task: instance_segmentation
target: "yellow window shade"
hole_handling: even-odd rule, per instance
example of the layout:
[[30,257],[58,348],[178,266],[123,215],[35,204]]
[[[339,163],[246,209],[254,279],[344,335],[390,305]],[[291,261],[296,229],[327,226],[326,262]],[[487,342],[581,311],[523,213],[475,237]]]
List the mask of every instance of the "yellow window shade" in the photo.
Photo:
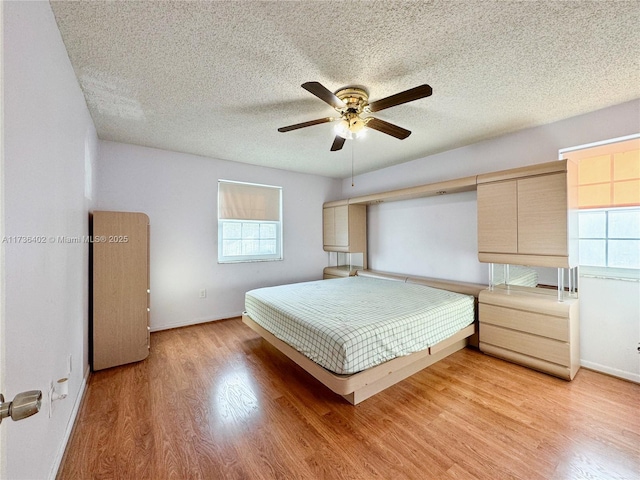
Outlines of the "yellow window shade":
[[611,156],[610,154],[581,159],[579,165],[579,185],[598,183],[607,182],[611,180]]
[[611,206],[611,183],[604,183],[606,184],[588,185],[581,185],[578,189],[578,202],[579,208],[601,208]]
[[640,178],[640,150],[634,150],[626,152],[614,154],[614,181],[636,179]]
[[578,160],[578,202],[579,208],[604,208],[634,206],[640,205],[640,151],[638,138],[627,141],[594,147],[576,151],[571,154],[574,161]]
[[625,181],[615,182],[613,186],[613,206],[627,206],[640,205],[640,179]]

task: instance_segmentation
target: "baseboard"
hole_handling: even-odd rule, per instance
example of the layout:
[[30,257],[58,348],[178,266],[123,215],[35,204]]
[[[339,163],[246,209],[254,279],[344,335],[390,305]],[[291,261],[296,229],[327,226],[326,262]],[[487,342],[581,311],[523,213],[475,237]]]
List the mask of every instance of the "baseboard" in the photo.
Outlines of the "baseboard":
[[150,330],[152,332],[167,330],[189,326],[221,320],[224,320],[232,318],[241,317],[243,312],[234,312],[224,315],[215,317],[211,317],[195,319],[188,321],[181,322],[177,322],[160,326],[152,326]]
[[591,370],[606,374],[611,376],[619,378],[640,384],[640,374],[637,374],[609,367],[592,362],[581,360],[580,363],[581,367]]
[[62,462],[66,449],[68,443],[75,424],[76,419],[82,402],[90,374],[91,371],[89,365],[87,365],[84,374],[82,382],[71,413],[64,435],[63,440],[59,448],[55,458],[49,476],[49,480],[55,480]]

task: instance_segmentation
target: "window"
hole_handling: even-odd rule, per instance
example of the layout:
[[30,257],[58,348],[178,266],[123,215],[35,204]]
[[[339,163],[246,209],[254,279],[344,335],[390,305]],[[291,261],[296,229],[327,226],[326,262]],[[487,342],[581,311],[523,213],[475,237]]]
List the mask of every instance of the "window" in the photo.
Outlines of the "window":
[[579,215],[579,250],[580,264],[586,266],[640,269],[640,208],[616,208],[614,209],[593,209],[581,211]]
[[218,185],[218,263],[243,262],[277,260],[282,260],[282,188],[280,187],[219,180]]
[[578,204],[579,260],[583,273],[599,274],[605,276],[636,278],[640,272],[640,134],[624,138],[561,151],[561,158],[570,158],[578,162]]

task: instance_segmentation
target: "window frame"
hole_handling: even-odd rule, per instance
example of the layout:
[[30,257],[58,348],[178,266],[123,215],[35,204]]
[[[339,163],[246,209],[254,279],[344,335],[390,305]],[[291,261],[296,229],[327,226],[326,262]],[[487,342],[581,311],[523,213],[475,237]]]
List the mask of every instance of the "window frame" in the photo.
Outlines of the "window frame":
[[[583,265],[580,263],[579,270],[580,276],[587,277],[611,279],[631,281],[640,281],[640,269],[636,268],[627,268],[604,266],[593,266]],[[577,151],[632,140],[640,139],[640,133],[572,147],[559,150],[559,160],[565,159],[565,154]],[[579,221],[580,212],[609,211],[628,209],[636,209],[640,208],[637,204],[632,206],[617,206],[597,208],[582,208],[578,210],[578,223]],[[618,240],[615,238],[609,238],[608,233],[608,225],[609,221],[607,212],[606,228],[606,238],[593,238],[606,241],[605,261],[607,264],[609,260],[608,256],[609,240]],[[578,232],[578,241],[585,239],[592,239],[592,237],[581,237]],[[619,239],[622,240],[639,240],[635,238]]]
[[[218,249],[217,264],[245,263],[260,262],[280,261],[284,260],[283,235],[283,188],[279,186],[266,185],[246,182],[233,181],[218,179],[218,202],[217,209]],[[220,218],[221,207],[220,188],[220,183],[233,184],[274,189],[279,190],[279,220],[251,219],[240,219]],[[230,238],[224,238],[224,224],[240,224],[242,229],[245,224],[264,224],[275,225],[276,235],[275,234],[276,252],[272,254],[251,254],[229,255],[224,255],[224,242]],[[244,231],[239,238],[235,239],[241,242],[246,241],[261,241],[261,236],[251,238],[243,236]]]

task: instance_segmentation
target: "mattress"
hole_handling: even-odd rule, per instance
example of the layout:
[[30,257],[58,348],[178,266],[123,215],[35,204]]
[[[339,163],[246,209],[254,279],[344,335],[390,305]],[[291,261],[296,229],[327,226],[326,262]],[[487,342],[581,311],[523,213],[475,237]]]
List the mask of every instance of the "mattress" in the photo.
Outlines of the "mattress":
[[[514,265],[509,265],[509,285],[517,286],[534,287],[538,286],[538,274],[536,270],[530,267]],[[504,266],[496,264],[494,267],[494,274],[493,283],[497,285],[505,283]]]
[[352,374],[392,359],[426,349],[453,335],[474,321],[474,297],[420,285],[375,278],[356,277],[351,277],[263,288],[247,292],[245,298],[246,313],[258,324],[318,364],[337,374]]

